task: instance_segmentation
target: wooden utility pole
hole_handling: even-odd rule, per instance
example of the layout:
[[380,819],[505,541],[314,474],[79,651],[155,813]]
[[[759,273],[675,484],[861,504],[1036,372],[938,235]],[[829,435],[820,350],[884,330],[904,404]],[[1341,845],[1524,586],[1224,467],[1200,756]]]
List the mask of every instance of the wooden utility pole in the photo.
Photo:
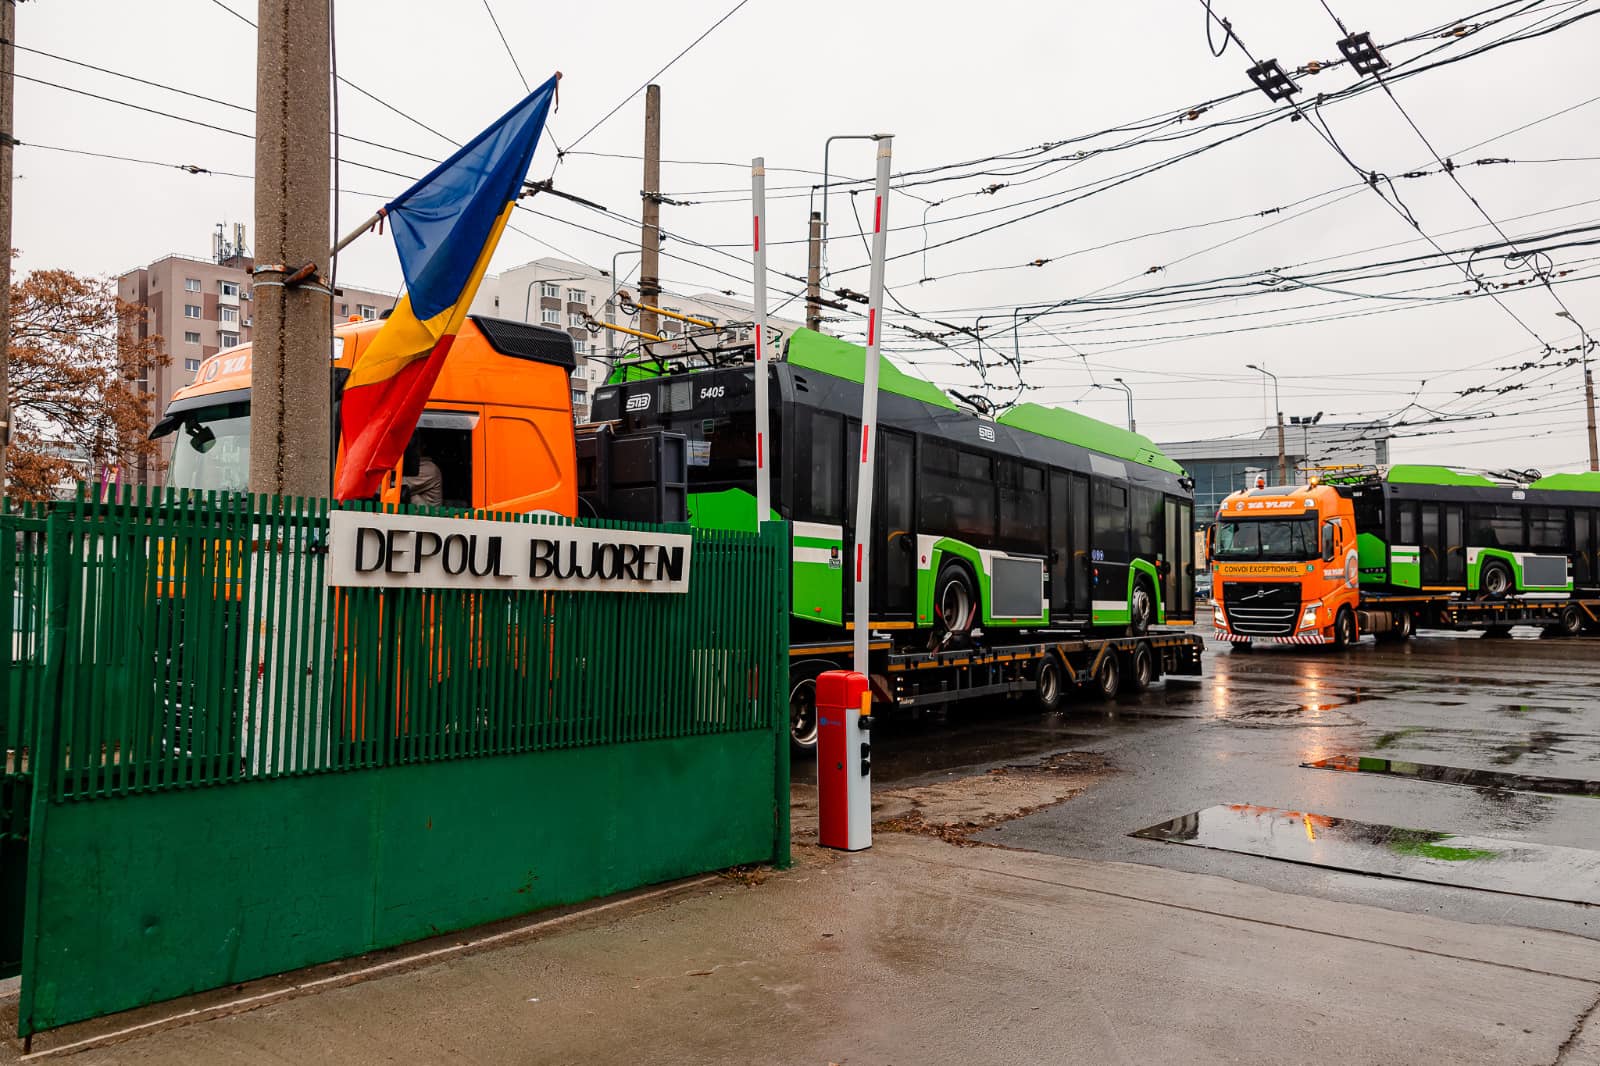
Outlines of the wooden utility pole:
[[806,323],[807,328],[814,331],[821,331],[820,285],[822,234],[821,214],[817,211],[811,211],[809,226]]
[[258,28],[255,216],[257,251],[253,287],[252,427],[250,489],[259,494],[327,497],[331,487],[330,294],[324,274],[330,248],[330,49],[328,0],[260,0]]
[[13,154],[15,0],[0,0],[0,234],[4,241],[4,277],[0,279],[0,502],[5,499],[8,464],[8,449],[13,427],[9,388],[9,348],[11,336],[10,286],[11,280]]
[[[660,154],[660,86],[652,84],[646,88],[643,172],[641,246],[641,264],[639,286],[641,304],[657,307],[660,293],[659,274]],[[656,335],[658,322],[655,312],[640,310],[640,327],[642,332]]]

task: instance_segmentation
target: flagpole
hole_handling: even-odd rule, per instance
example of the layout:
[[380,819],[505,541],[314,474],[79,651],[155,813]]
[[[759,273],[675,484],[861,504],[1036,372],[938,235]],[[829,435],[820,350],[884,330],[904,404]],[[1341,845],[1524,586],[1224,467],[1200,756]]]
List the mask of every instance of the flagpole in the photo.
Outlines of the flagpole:
[[365,233],[369,232],[386,217],[387,212],[386,208],[380,208],[377,212],[361,223],[347,235],[334,244],[329,253],[330,259]]

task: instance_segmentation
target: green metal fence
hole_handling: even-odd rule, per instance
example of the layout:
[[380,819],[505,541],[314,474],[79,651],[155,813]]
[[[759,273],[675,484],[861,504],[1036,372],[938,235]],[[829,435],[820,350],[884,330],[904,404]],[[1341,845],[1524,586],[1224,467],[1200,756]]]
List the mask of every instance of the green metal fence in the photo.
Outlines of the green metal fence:
[[[0,884],[27,848],[26,904],[7,899],[0,948],[20,942],[23,1032],[421,935],[731,862],[787,858],[787,530],[773,523],[757,534],[692,530],[690,590],[687,594],[326,588],[327,501],[134,493],[111,504],[86,500],[1,515],[0,577],[13,589],[6,644],[5,779]],[[464,886],[483,906],[419,903],[388,873],[379,881],[356,855],[333,871],[296,871],[344,878],[344,903],[399,897],[417,922],[305,933],[321,946],[281,951],[242,928],[263,904],[256,888],[220,875],[221,906],[165,902],[172,933],[252,942],[248,959],[195,956],[193,967],[126,989],[72,967],[130,967],[91,941],[140,942],[122,935],[151,918],[152,879],[167,876],[138,846],[160,853],[174,841],[156,839],[235,806],[262,850],[292,862],[298,835],[317,829],[276,819],[274,797],[287,809],[322,794],[333,832],[353,810],[377,824],[401,809],[388,776],[411,767],[406,804],[436,798],[446,811],[491,779],[505,803],[568,801],[591,808],[574,819],[639,854],[590,878],[563,873],[546,894],[499,883]],[[696,774],[711,774],[746,809],[727,811],[696,797],[673,847],[703,852],[681,855],[629,831],[673,795],[634,795],[611,775],[622,759],[652,788],[699,790]],[[541,864],[591,862],[584,854],[543,852],[523,828],[462,828],[483,848],[529,847]],[[402,818],[366,859],[373,866],[395,848],[433,846]],[[215,848],[220,870],[253,860],[248,844],[183,838],[184,848]],[[72,907],[97,909],[101,929],[74,933]],[[72,866],[112,880],[74,891]],[[560,518],[474,515],[536,525]],[[492,883],[512,875],[489,862],[482,876]],[[584,526],[634,531],[642,526],[585,521]],[[279,929],[320,919],[296,912]],[[564,817],[555,810],[528,810],[528,819]],[[115,926],[117,906],[128,907],[127,930]],[[302,861],[329,863],[311,848]]]

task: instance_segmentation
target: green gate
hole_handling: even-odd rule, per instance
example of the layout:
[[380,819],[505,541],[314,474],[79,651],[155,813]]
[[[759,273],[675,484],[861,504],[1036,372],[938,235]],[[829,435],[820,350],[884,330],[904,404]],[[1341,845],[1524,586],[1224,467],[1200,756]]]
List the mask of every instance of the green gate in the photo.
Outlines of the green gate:
[[[327,501],[136,496],[111,504],[83,501],[5,515],[0,574],[14,591],[7,643],[6,773],[0,836],[0,952],[22,976],[18,1031],[23,1035],[131,1007],[745,861],[788,862],[787,527],[768,523],[757,534],[671,528],[693,536],[687,594],[326,588]],[[532,526],[562,519],[495,516]],[[586,521],[584,527],[635,530],[646,527]]]

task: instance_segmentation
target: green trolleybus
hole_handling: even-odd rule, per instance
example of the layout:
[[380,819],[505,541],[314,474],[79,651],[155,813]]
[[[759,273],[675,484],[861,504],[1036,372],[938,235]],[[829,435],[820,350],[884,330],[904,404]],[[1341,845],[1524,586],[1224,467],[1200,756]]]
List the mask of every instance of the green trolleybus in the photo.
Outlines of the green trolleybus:
[[[967,412],[931,383],[906,375],[885,358],[881,366],[879,447],[872,552],[871,627],[931,648],[965,643],[978,630],[1112,629],[1140,635],[1156,624],[1193,620],[1192,482],[1146,438],[1066,410],[1025,403],[992,420]],[[864,350],[810,330],[796,330],[772,370],[773,507],[793,528],[793,611],[796,641],[837,632],[852,625],[847,560],[851,557]],[[688,450],[688,508],[691,522],[711,527],[754,528],[754,377],[748,360],[707,357],[644,359],[621,366],[595,395],[591,416],[623,433],[657,429],[685,436]]]
[[1600,592],[1600,474],[1554,474],[1521,486],[1439,466],[1398,465],[1382,476],[1370,476],[1338,485],[1341,493],[1352,500],[1357,529],[1362,589],[1377,592],[1457,593],[1496,600],[1516,595],[1571,596]]

